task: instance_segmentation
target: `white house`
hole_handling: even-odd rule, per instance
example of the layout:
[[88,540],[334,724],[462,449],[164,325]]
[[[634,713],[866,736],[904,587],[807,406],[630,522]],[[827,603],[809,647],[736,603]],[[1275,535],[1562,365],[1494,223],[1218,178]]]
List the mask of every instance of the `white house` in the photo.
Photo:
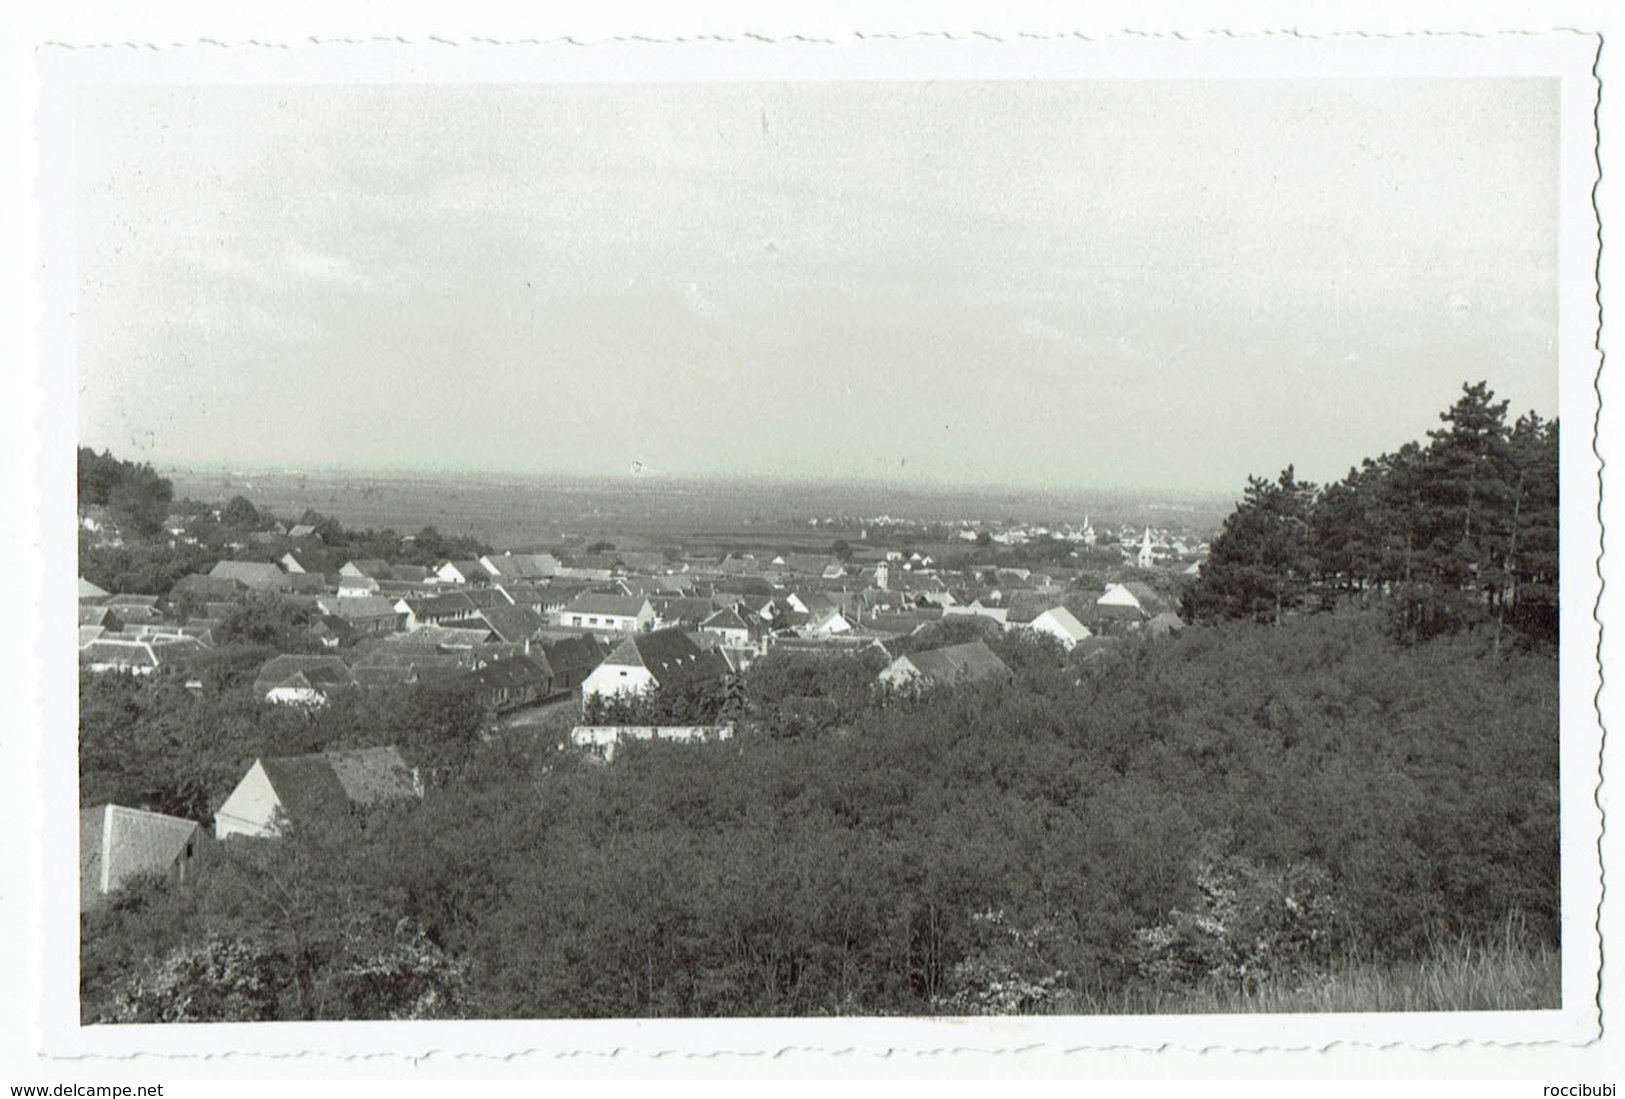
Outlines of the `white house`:
[[1025,627],[1037,633],[1056,637],[1068,652],[1079,642],[1092,635],[1092,631],[1082,623],[1063,605],[1043,611],[1028,623]]
[[388,747],[256,760],[215,814],[216,839],[235,835],[274,837],[287,822],[297,823],[302,815],[327,809],[366,806],[423,794],[420,782],[396,748]]
[[607,700],[619,696],[634,696],[659,687],[680,688],[695,682],[721,680],[732,671],[727,661],[719,652],[703,650],[679,628],[669,628],[646,633],[634,633],[618,644],[586,678],[581,688],[583,706],[595,695]]
[[832,609],[815,616],[798,632],[803,636],[812,637],[823,637],[849,634],[855,628],[842,610]]
[[925,650],[900,656],[878,674],[877,679],[883,685],[896,690],[918,691],[935,687],[974,682],[990,678],[1010,678],[1011,672],[1007,665],[980,640],[933,650]]
[[510,551],[499,555],[485,555],[478,560],[481,566],[493,576],[511,580],[538,579],[551,577],[558,573],[561,563],[556,557],[549,553],[515,554]]
[[314,706],[324,705],[332,693],[354,685],[354,679],[345,663],[338,656],[292,654],[282,654],[264,663],[257,675],[253,687],[255,693],[274,703]]
[[1140,599],[1122,583],[1109,583],[1103,593],[1096,601],[1097,605],[1104,607],[1125,607],[1143,611],[1145,609]]
[[382,589],[379,581],[371,577],[359,576],[340,576],[337,583],[336,594],[343,598],[361,598],[375,595]]
[[449,560],[442,563],[434,570],[434,574],[441,582],[459,584],[475,583],[489,580],[493,575],[478,561],[455,561]]
[[641,596],[620,596],[588,591],[580,593],[556,613],[559,627],[628,633],[642,632],[651,629],[655,620],[655,612],[649,600]]
[[748,624],[732,608],[725,608],[715,612],[700,623],[700,631],[720,637],[726,645],[741,646],[748,644],[750,637]]

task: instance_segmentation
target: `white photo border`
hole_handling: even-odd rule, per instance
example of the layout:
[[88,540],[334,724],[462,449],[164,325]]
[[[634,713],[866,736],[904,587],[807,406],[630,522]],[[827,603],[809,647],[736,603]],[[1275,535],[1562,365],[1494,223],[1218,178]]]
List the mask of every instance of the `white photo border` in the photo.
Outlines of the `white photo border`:
[[[1600,470],[1594,435],[1599,397],[1598,217],[1591,198],[1596,181],[1597,36],[1558,30],[1539,34],[1164,36],[918,36],[830,40],[700,39],[687,41],[539,42],[302,41],[283,44],[45,47],[38,55],[41,82],[39,206],[44,233],[43,417],[40,421],[41,542],[45,571],[40,645],[42,706],[40,786],[47,815],[40,846],[44,882],[41,1046],[49,1056],[300,1054],[423,1056],[436,1051],[494,1057],[581,1052],[708,1055],[727,1052],[1078,1049],[1286,1050],[1323,1048],[1332,1043],[1429,1048],[1462,1043],[1588,1043],[1600,1035],[1601,727],[1599,712]],[[1560,251],[1561,581],[1561,676],[1562,1008],[1553,1011],[1343,1015],[1027,1017],[962,1019],[888,1018],[313,1023],[80,1026],[78,995],[76,776],[72,457],[77,437],[72,200],[75,92],[85,84],[292,84],[938,80],[1217,80],[1341,77],[1527,77],[1556,79],[1561,87]]]

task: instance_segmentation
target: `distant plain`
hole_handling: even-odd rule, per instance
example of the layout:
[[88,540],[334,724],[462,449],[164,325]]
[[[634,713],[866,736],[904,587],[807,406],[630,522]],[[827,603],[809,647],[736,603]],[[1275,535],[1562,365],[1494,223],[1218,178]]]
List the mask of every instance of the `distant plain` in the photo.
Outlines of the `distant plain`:
[[[1088,515],[1097,528],[1122,523],[1204,529],[1216,527],[1235,502],[1229,497],[1140,496],[1107,492],[893,486],[878,483],[792,482],[743,479],[687,480],[632,474],[619,478],[575,478],[453,474],[204,470],[179,468],[161,471],[174,480],[176,495],[216,504],[242,494],[259,509],[291,517],[312,508],[350,527],[414,532],[431,525],[447,535],[472,535],[504,549],[610,539],[621,548],[649,548],[673,544],[727,548],[768,543],[786,550],[827,548],[832,539],[862,532],[862,520],[884,515],[921,522],[1004,521],[1079,523]],[[849,519],[831,526],[824,519]]]

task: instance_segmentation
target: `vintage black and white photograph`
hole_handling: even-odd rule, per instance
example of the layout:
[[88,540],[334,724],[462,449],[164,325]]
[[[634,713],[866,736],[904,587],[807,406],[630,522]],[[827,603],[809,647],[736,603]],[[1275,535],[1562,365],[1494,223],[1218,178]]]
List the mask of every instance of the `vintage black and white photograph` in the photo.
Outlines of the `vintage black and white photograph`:
[[1048,63],[1030,79],[985,73],[684,76],[345,77],[79,79],[58,104],[70,398],[76,471],[77,682],[60,827],[78,843],[71,998],[82,1030],[229,1022],[1045,1018],[1125,1020],[1274,1017],[1557,1018],[1595,1000],[1595,810],[1593,348],[1566,343],[1589,296],[1595,238],[1567,244],[1591,181],[1570,176],[1596,87],[1555,71],[1319,68],[1295,56],[1289,72],[1135,75]]

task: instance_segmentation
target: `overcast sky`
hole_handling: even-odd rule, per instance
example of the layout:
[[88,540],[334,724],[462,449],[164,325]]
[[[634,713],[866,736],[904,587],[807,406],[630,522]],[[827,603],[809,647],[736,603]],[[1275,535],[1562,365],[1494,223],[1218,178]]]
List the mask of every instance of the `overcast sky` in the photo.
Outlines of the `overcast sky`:
[[1317,480],[1426,432],[1466,380],[1484,378],[1515,407],[1556,414],[1558,87],[1550,81],[1272,82],[106,88],[83,91],[78,111],[76,200],[81,439],[159,464],[622,474],[638,461],[655,473],[860,478],[895,482],[1228,492],[1291,461]]

